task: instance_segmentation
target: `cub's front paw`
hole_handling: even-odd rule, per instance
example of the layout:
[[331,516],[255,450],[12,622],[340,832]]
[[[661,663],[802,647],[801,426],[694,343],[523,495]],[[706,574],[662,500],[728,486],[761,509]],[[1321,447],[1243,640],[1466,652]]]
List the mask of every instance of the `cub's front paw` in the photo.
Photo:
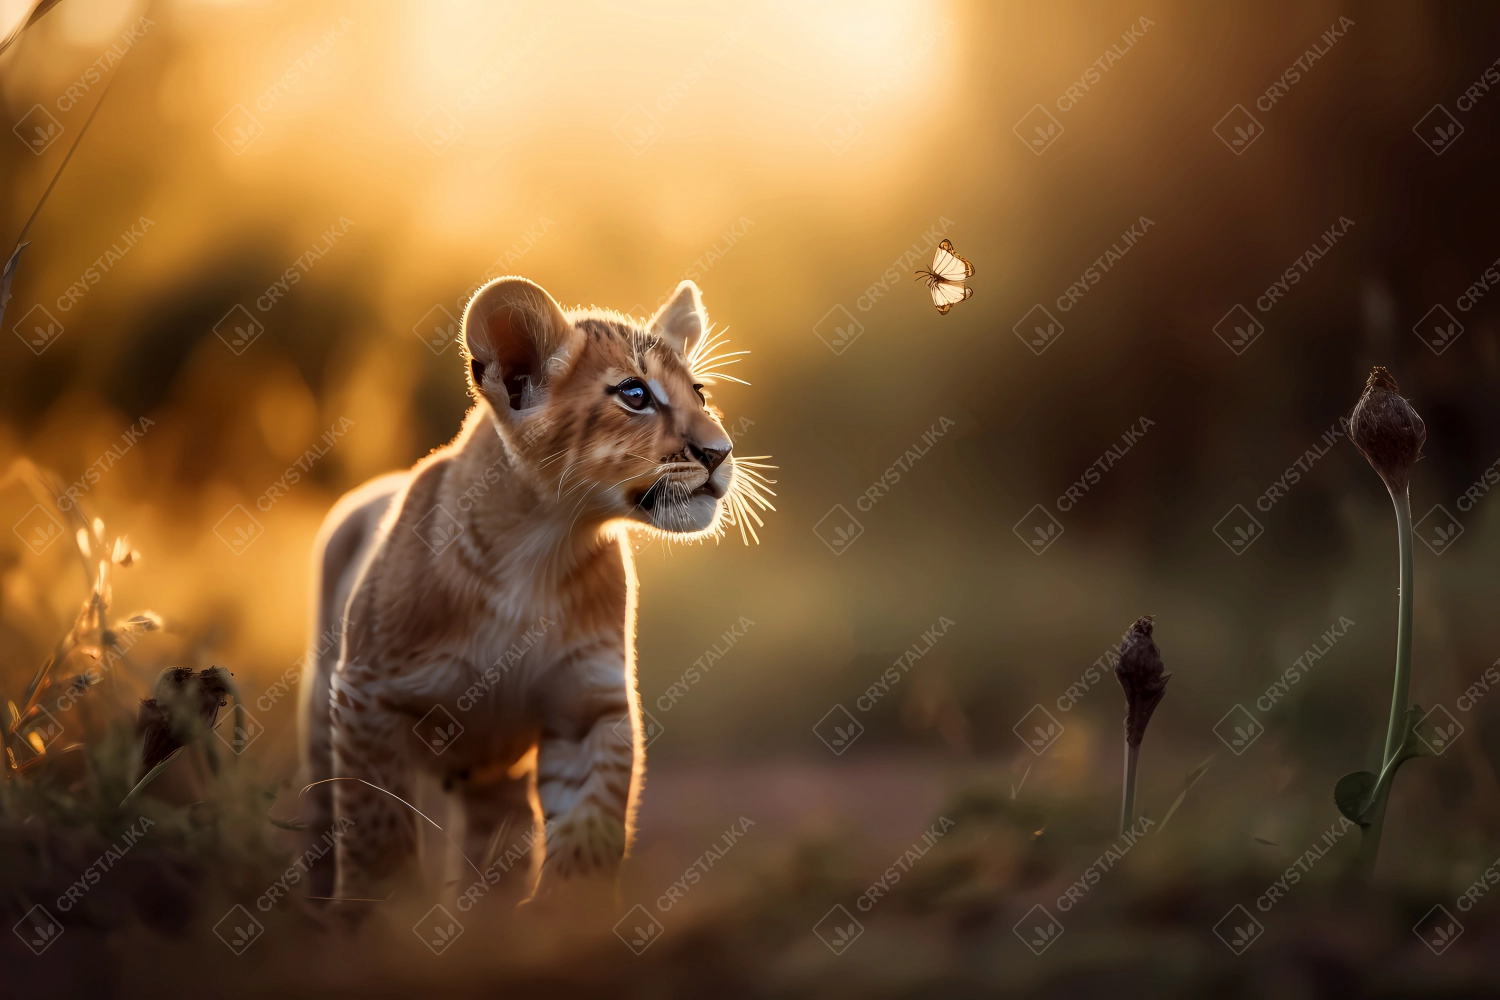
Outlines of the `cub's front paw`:
[[623,822],[617,817],[595,810],[577,811],[561,820],[547,835],[541,883],[602,874],[612,876],[624,855],[626,838]]

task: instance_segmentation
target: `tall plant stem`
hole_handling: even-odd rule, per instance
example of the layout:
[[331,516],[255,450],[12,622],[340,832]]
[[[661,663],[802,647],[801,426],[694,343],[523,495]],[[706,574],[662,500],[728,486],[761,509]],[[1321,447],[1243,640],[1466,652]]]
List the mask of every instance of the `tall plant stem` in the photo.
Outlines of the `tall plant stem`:
[[1389,794],[1389,784],[1377,789],[1377,794],[1368,814],[1369,818],[1367,825],[1363,827],[1358,857],[1353,870],[1360,879],[1367,880],[1372,876],[1376,863],[1382,835],[1385,812]]
[[1382,768],[1395,755],[1405,735],[1405,715],[1409,702],[1410,672],[1414,600],[1413,535],[1409,497],[1404,489],[1399,497],[1392,494],[1397,519],[1400,568],[1400,580],[1396,661],[1391,712],[1382,762]]
[[1135,804],[1140,744],[1132,745],[1127,739],[1124,768],[1120,832],[1122,836],[1135,819]]
[[[1400,580],[1396,661],[1391,713],[1382,761],[1382,772],[1389,766],[1406,737],[1406,715],[1409,699],[1414,594],[1413,533],[1408,493],[1404,489],[1399,496],[1392,494],[1397,519],[1400,568]],[[1372,874],[1377,860],[1389,792],[1388,783],[1379,793],[1368,814],[1368,823],[1363,830],[1357,869],[1367,878]]]

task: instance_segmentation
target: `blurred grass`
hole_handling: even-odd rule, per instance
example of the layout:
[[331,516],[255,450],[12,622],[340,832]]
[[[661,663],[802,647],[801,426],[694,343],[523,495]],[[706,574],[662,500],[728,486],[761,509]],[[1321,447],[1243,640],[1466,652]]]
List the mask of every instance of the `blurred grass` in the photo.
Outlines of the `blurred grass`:
[[[1351,832],[1264,913],[1254,904],[1336,817],[1332,805],[1286,798],[1286,774],[1275,767],[1235,772],[1224,759],[1189,790],[1178,819],[1138,840],[1063,910],[1059,897],[1118,840],[1110,791],[1063,780],[1069,754],[1007,762],[993,755],[895,766],[869,761],[895,798],[933,780],[943,788],[936,813],[905,831],[836,819],[820,830],[793,819],[791,837],[768,818],[711,869],[682,905],[664,914],[662,938],[637,958],[609,931],[614,915],[568,912],[524,915],[486,902],[458,914],[464,932],[438,956],[413,933],[434,901],[453,905],[463,883],[437,888],[428,896],[328,908],[296,892],[263,908],[256,904],[298,856],[297,838],[269,822],[296,812],[283,756],[254,745],[242,757],[221,750],[198,800],[172,806],[148,792],[123,808],[119,802],[138,777],[139,745],[129,705],[149,689],[143,671],[111,673],[119,699],[104,703],[106,684],[89,685],[67,723],[83,749],[12,772],[0,790],[0,914],[13,923],[40,901],[65,927],[58,940],[34,960],[14,938],[0,942],[8,983],[20,995],[177,995],[211,981],[216,996],[463,996],[498,990],[568,995],[833,997],[984,996],[1261,996],[1292,981],[1317,996],[1478,995],[1500,987],[1500,972],[1484,957],[1500,937],[1500,925],[1479,907],[1463,916],[1467,941],[1442,958],[1430,956],[1410,928],[1437,902],[1448,903],[1489,861],[1467,826],[1469,795],[1447,796],[1441,781],[1404,783],[1392,813],[1407,835],[1374,891],[1339,885],[1357,836]],[[754,807],[788,776],[772,766],[714,802],[697,797],[698,812],[664,818],[689,845],[724,806]],[[682,862],[649,850],[625,869],[622,899],[644,899],[676,877]],[[1241,957],[1214,939],[1212,929],[1235,902],[1250,908],[1267,930]],[[246,905],[266,929],[241,959],[213,934],[235,904]],[[1062,934],[1034,957],[1013,930],[1037,903],[1061,922]],[[861,924],[855,940],[836,954],[813,934],[837,903]],[[1142,793],[1146,816],[1161,816],[1170,805],[1168,752],[1148,739],[1157,790]],[[86,885],[81,876],[144,817],[151,829]],[[897,858],[903,873],[871,906],[856,902]],[[671,766],[654,771],[647,795],[674,801]],[[85,894],[62,913],[57,902],[73,883]],[[929,846],[920,839],[929,825],[946,831]],[[1273,817],[1253,815],[1275,799],[1284,793]],[[1262,762],[1280,755],[1261,745]]]

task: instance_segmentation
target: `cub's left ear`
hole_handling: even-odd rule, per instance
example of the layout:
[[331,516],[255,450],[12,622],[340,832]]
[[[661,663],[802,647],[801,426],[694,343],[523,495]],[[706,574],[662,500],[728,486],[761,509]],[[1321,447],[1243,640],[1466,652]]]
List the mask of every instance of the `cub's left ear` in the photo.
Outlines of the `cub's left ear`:
[[549,371],[557,359],[565,357],[577,334],[556,301],[539,285],[520,277],[503,277],[489,282],[477,292],[465,310],[463,321],[464,348],[470,362],[471,385],[494,405],[498,416],[509,419],[536,404],[536,392],[545,386]]
[[669,343],[679,354],[685,357],[691,352],[707,328],[708,319],[702,305],[700,289],[693,281],[686,279],[680,282],[670,299],[650,321],[650,332]]

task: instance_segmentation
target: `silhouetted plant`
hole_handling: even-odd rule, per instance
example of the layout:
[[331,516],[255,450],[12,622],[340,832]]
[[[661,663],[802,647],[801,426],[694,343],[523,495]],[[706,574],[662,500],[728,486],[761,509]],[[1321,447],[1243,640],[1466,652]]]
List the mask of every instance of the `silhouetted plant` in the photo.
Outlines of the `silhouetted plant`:
[[1420,706],[1409,705],[1410,671],[1414,593],[1413,536],[1409,496],[1410,473],[1426,440],[1425,423],[1399,391],[1396,381],[1384,367],[1375,367],[1350,417],[1350,438],[1385,483],[1394,504],[1398,531],[1399,573],[1397,647],[1391,711],[1379,775],[1363,770],[1347,774],[1337,782],[1334,795],[1339,811],[1362,828],[1362,840],[1358,871],[1368,877],[1376,863],[1388,797],[1396,770],[1409,758],[1431,754],[1415,731],[1423,716]]
[[1122,833],[1134,822],[1139,750],[1149,720],[1163,697],[1170,674],[1165,673],[1159,650],[1153,639],[1154,622],[1150,615],[1137,620],[1128,631],[1115,672],[1126,697],[1127,711],[1125,722],[1125,760],[1120,827]]

